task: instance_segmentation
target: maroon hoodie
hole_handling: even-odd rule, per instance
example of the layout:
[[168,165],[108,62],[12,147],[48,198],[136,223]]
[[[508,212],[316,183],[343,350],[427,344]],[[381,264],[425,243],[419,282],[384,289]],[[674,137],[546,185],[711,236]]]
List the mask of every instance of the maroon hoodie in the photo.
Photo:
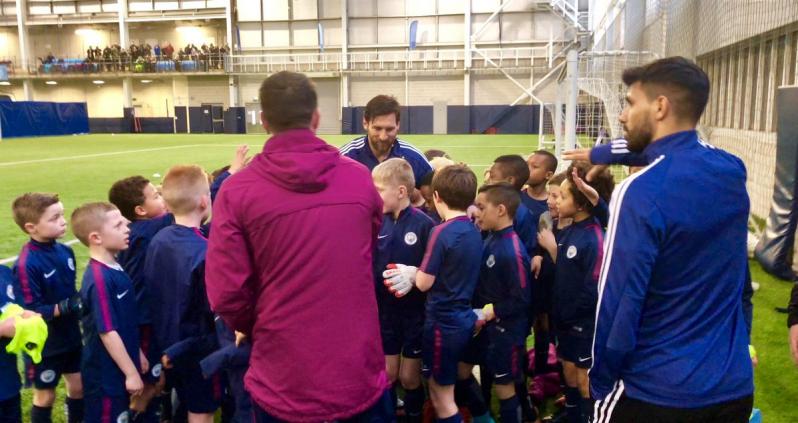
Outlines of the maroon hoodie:
[[294,422],[313,422],[348,418],[369,409],[384,392],[388,385],[381,343],[371,264],[372,250],[381,225],[382,203],[366,167],[344,157],[310,131],[297,129],[283,132],[270,138],[251,164],[225,181],[214,204],[211,234],[207,253],[206,276],[207,292],[213,311],[234,329],[251,335],[253,347],[245,384],[256,404],[276,418]]

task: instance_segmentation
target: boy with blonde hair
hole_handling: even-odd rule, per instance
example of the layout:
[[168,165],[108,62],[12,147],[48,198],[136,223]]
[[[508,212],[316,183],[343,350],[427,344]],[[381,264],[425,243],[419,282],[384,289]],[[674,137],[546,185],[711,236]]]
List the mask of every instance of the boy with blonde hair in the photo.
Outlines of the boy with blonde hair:
[[382,273],[389,267],[395,267],[395,262],[418,267],[422,262],[429,234],[435,223],[424,213],[410,205],[410,196],[415,186],[415,179],[411,165],[403,159],[391,158],[376,166],[372,172],[375,186],[383,201],[383,223],[381,227],[373,260],[383,348],[386,359],[386,370],[392,384],[399,380],[405,392],[405,412],[409,422],[420,422],[424,399],[424,389],[421,383],[422,334],[424,323],[424,306],[427,297],[422,291],[410,289],[406,292],[393,292],[389,287],[383,287]]
[[[432,184],[435,206],[444,221],[432,231],[422,263],[419,267],[399,264],[383,273],[387,283],[396,293],[409,292],[414,287],[423,292],[429,291],[428,295],[423,335],[423,374],[429,378],[430,394],[439,423],[458,423],[463,421],[455,401],[455,384],[457,380],[459,363],[475,329],[477,317],[470,305],[478,281],[482,249],[482,241],[479,231],[466,214],[468,207],[472,205],[476,196],[477,180],[472,170],[465,165],[451,165],[436,172]],[[471,386],[469,391],[482,399],[478,389]],[[471,409],[472,413],[482,418],[489,418]]]
[[[156,343],[164,351],[177,344],[191,339],[215,341],[214,317],[208,304],[205,288],[205,258],[207,246],[207,239],[200,230],[201,225],[209,218],[211,209],[210,189],[207,176],[201,167],[194,165],[179,165],[171,168],[163,179],[162,193],[169,210],[174,214],[175,224],[159,231],[150,243],[144,267],[145,279],[151,302],[152,322]],[[203,378],[199,363],[201,359],[216,349],[215,342],[196,342],[195,347],[172,362],[166,354],[162,358],[162,363],[167,370],[167,383],[175,387],[180,402],[187,407],[189,422],[211,422],[220,400],[221,383],[219,374],[208,380]]]

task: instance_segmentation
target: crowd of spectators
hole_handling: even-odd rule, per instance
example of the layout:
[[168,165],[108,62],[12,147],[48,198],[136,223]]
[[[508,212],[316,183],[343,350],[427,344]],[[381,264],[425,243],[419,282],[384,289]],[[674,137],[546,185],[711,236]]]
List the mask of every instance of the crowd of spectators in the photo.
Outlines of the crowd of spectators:
[[116,44],[102,48],[98,46],[89,47],[84,58],[57,58],[51,52],[45,57],[40,58],[39,72],[46,73],[81,72],[89,73],[98,72],[134,72],[138,73],[153,72],[182,71],[201,71],[220,70],[224,69],[224,58],[230,51],[229,46],[217,46],[212,43],[208,44],[203,44],[199,47],[193,44],[189,44],[182,48],[177,49],[168,42],[152,46],[148,43],[132,44],[127,49]]

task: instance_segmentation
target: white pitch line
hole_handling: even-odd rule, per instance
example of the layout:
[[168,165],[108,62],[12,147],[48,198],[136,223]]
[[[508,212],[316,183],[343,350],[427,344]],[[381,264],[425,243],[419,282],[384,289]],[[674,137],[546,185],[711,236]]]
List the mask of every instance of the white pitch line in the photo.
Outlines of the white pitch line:
[[[11,263],[17,260],[18,256],[15,256],[0,260],[0,265],[4,265],[8,263]],[[76,239],[72,239],[63,243],[65,245],[70,246],[77,243],[80,240]]]
[[201,147],[206,147],[210,146],[217,147],[235,147],[237,144],[224,145],[226,144],[193,144],[189,145],[186,145],[163,147],[144,149],[128,150],[81,155],[31,160],[11,162],[0,162],[0,167],[8,167],[18,165],[30,164],[80,159],[101,157],[136,153],[160,151],[186,148]]
[[[131,150],[127,150],[99,153],[71,156],[29,160],[10,162],[0,162],[0,167],[8,167],[21,165],[73,160],[120,155],[178,149],[198,147],[235,147],[238,143],[233,144],[196,144],[173,146]],[[518,145],[479,145],[475,146],[461,145],[433,145],[428,146],[440,149],[444,148],[449,149],[484,149],[507,148],[518,148]],[[418,143],[423,145],[426,143]]]

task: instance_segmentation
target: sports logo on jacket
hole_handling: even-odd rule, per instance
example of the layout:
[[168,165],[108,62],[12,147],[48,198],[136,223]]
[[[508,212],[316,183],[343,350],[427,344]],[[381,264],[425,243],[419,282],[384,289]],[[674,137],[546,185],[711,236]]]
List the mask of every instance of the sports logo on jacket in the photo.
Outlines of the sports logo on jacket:
[[407,245],[411,246],[416,244],[418,239],[416,234],[413,232],[407,232],[404,237],[404,241]]
[[69,258],[67,262],[68,266],[71,269],[69,270],[75,271],[75,264],[73,259],[71,258]]
[[11,284],[7,285],[6,294],[9,299],[13,301],[15,298],[13,287]]
[[495,264],[495,256],[492,254],[487,258],[486,263],[486,264],[488,268],[492,268]]
[[577,254],[577,249],[574,245],[570,245],[567,250],[566,255],[568,259],[573,259]]
[[151,369],[151,375],[155,378],[159,378],[162,372],[162,364],[158,363],[159,364],[155,364]]

